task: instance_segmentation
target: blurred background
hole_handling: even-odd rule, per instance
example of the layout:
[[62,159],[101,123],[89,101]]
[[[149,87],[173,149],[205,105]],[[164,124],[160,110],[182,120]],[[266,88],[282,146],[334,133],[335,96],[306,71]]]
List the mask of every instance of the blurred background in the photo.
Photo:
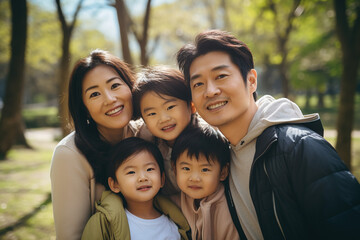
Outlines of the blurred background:
[[175,54],[185,43],[192,42],[196,34],[207,29],[221,29],[231,32],[250,47],[254,56],[255,66],[258,73],[258,95],[270,94],[277,98],[288,97],[300,106],[304,114],[318,112],[325,128],[325,138],[334,146],[345,163],[356,177],[360,179],[360,83],[359,79],[360,49],[360,1],[353,0],[157,0],[0,0],[0,214],[0,239],[55,239],[50,190],[49,170],[53,148],[62,137],[71,131],[67,115],[66,94],[69,75],[75,62],[97,48],[107,50],[129,63],[136,69],[141,66],[163,64],[176,68]]

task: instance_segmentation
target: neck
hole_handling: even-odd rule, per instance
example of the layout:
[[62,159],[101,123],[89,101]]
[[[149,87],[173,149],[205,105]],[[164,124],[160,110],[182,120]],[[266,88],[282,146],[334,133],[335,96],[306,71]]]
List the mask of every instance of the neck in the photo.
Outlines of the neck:
[[127,210],[137,217],[144,219],[154,219],[159,217],[162,215],[154,208],[153,204],[153,200],[150,200],[146,202],[137,202],[127,201]]
[[98,127],[98,130],[102,139],[103,139],[112,145],[113,145],[119,142],[124,139],[124,132],[125,132],[127,127],[125,126],[124,128],[118,129],[113,129],[109,130],[99,129]]
[[219,129],[232,145],[237,145],[240,141],[242,139],[245,137],[248,131],[251,122],[258,108],[254,101],[252,101],[251,104],[246,112],[237,118],[231,121],[230,123],[222,125],[223,126],[218,126]]

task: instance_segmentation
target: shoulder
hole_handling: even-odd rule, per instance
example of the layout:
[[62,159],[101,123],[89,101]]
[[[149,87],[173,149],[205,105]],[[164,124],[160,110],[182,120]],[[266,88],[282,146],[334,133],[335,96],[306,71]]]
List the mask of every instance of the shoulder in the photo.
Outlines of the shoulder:
[[67,149],[72,150],[76,152],[80,152],[79,151],[75,144],[75,132],[72,132],[66,136],[61,140],[60,141],[56,146],[54,152],[60,152],[64,149]]
[[278,146],[287,152],[289,151],[296,150],[299,146],[303,145],[312,144],[316,143],[317,146],[321,146],[326,148],[333,149],[333,148],[324,138],[314,131],[302,125],[298,124],[286,124],[274,126],[274,131],[275,131],[278,143]]
[[54,150],[51,162],[51,174],[60,173],[65,173],[68,171],[78,171],[81,169],[86,170],[87,174],[92,175],[92,169],[86,158],[75,145],[75,134],[76,133],[72,132],[61,140],[57,145]]
[[306,182],[310,183],[327,176],[338,176],[334,173],[342,172],[347,175],[348,170],[332,145],[321,136],[307,127],[299,125],[281,125],[275,127],[277,136],[277,142],[273,151],[271,151],[271,158],[275,159],[278,165],[281,159],[285,159],[286,168],[297,174],[304,173],[303,177],[307,176]]
[[103,192],[101,198],[96,204],[96,208],[97,212],[102,213],[106,217],[109,222],[120,221],[121,218],[125,216],[125,211],[122,198],[118,195],[108,190]]
[[113,236],[117,239],[130,239],[130,232],[125,211],[122,200],[119,196],[115,194],[110,191],[104,191],[102,195],[101,200],[96,203],[96,208],[97,212],[93,215],[91,217],[87,223],[83,233],[82,239],[110,239],[110,236]]

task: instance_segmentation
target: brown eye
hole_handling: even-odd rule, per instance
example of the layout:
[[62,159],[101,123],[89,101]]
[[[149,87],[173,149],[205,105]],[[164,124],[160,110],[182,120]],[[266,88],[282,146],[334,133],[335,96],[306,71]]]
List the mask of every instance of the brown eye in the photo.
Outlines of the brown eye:
[[111,85],[111,89],[114,89],[120,86],[122,84],[118,83],[115,83]]
[[98,92],[94,92],[90,94],[90,98],[92,98],[100,95],[100,93]]

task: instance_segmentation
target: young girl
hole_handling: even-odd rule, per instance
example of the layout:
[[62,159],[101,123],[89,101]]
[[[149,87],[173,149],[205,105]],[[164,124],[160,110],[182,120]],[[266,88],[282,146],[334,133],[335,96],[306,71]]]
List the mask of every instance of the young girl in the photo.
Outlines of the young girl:
[[83,240],[100,239],[130,239],[135,240],[139,239],[143,240],[150,239],[187,239],[190,232],[190,228],[180,210],[177,206],[168,199],[157,195],[165,180],[162,154],[156,146],[152,143],[136,137],[132,137],[121,141],[120,143],[112,147],[109,154],[109,163],[107,168],[108,184],[112,192],[106,191],[104,192],[100,201],[96,203],[97,212],[91,217],[86,226],[82,236]]
[[195,110],[191,102],[191,97],[190,92],[184,80],[183,75],[177,70],[163,67],[145,68],[139,75],[134,87],[133,93],[134,113],[134,117],[138,118],[142,117],[145,122],[148,129],[155,137],[155,141],[163,155],[164,161],[166,178],[165,185],[161,192],[163,195],[171,195],[181,192],[176,183],[176,179],[170,163],[171,150],[174,142],[183,130],[190,124],[197,124],[197,120],[195,114]]

